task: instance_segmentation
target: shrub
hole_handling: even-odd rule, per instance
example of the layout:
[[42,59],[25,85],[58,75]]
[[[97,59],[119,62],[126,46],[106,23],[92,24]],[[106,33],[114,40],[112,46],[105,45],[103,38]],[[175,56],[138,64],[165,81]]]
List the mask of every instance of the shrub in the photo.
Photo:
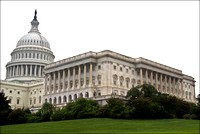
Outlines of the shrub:
[[29,116],[28,121],[28,123],[36,123],[41,121],[41,118],[35,115],[31,115],[33,116]]
[[147,98],[135,98],[137,99],[133,99],[130,104],[131,104],[132,107],[136,109],[134,109],[134,113],[133,117],[134,116],[133,118],[142,118],[140,119],[150,118],[151,114],[149,113],[151,112],[150,109],[151,100]]
[[40,117],[41,117],[41,121],[50,121],[50,118],[54,111],[55,111],[55,107],[51,104],[49,103],[44,103],[42,107],[36,114]]
[[13,110],[9,115],[9,122],[12,124],[18,124],[27,122],[27,119],[25,115],[26,113],[21,109],[15,109],[17,110]]
[[52,114],[51,119],[54,121],[58,121],[67,119],[68,113],[69,111],[67,109],[63,108],[64,109],[59,109],[57,110]]
[[109,116],[109,117],[114,118],[120,118],[121,114],[121,113],[125,108],[125,106],[122,100],[118,98],[111,98],[107,100],[107,108]]
[[67,111],[68,110],[70,111],[67,113],[69,117],[66,118],[72,118],[70,119],[74,118],[76,119],[83,118],[88,118],[97,117],[98,115],[99,104],[96,101],[92,100],[88,100],[83,98],[79,98],[76,102],[68,103],[66,107]]

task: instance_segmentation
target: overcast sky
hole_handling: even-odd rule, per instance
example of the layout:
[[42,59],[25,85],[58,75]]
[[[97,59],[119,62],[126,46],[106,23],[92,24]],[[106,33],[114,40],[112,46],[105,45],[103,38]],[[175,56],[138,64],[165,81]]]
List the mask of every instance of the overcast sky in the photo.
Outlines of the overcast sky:
[[49,41],[52,50],[55,56],[55,61],[61,60],[73,56],[90,51],[98,52],[104,50],[109,50],[135,58],[141,57],[181,70],[185,74],[194,77],[196,81],[196,96],[199,92],[199,1],[158,1],[141,1],[86,1],[61,1],[57,2],[53,1],[42,1],[44,2],[34,1],[30,2],[20,1],[15,2],[13,1],[1,1],[1,79],[5,79],[6,71],[5,64],[11,60],[10,54],[16,46],[19,39],[26,34],[27,34],[31,27],[30,23],[33,19],[34,15],[34,10],[37,9],[37,18],[40,23],[39,30],[44,37]]

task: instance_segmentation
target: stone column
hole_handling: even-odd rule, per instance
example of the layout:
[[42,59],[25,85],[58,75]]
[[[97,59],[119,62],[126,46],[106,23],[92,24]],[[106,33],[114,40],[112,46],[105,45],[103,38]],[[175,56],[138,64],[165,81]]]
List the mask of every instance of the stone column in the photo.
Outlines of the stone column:
[[32,65],[30,65],[30,76],[32,76]]
[[179,86],[180,79],[178,79],[177,84],[177,95],[179,98],[180,92],[180,87],[179,89],[180,84]]
[[61,91],[60,86],[60,69],[58,72],[58,92],[60,92]]
[[79,64],[78,69],[78,88],[82,87],[81,86],[81,75],[80,77],[81,73],[81,66]]
[[158,92],[158,74],[156,72],[156,88]]
[[39,77],[41,77],[41,67],[40,65],[38,73]]
[[153,72],[151,70],[151,84],[153,87]]
[[19,66],[17,64],[16,72],[16,76],[18,76],[18,72]]
[[142,68],[140,68],[140,83],[142,86],[143,82],[143,77]]
[[86,87],[86,64],[84,64],[84,87]]
[[65,91],[65,69],[63,69],[63,91]]
[[15,75],[15,66],[13,66],[13,78]]
[[148,70],[147,69],[145,74],[146,76],[146,84],[148,84]]
[[169,77],[169,93],[170,95],[172,91],[171,90],[171,77]]
[[160,81],[161,93],[163,93],[163,86],[162,81],[163,83],[162,77],[162,73],[160,76]]
[[184,94],[183,85],[183,79],[181,82],[181,93],[182,91],[181,95],[182,97],[180,98],[183,98]]
[[49,89],[50,95],[52,92],[52,87],[51,89],[52,81],[51,74],[47,74],[49,75]]
[[24,68],[22,64],[21,67],[21,76],[23,76],[24,72],[23,68]]
[[75,67],[73,67],[73,84],[72,88],[75,89]]
[[70,88],[70,74],[71,76],[70,72],[70,68],[68,68],[68,87],[67,89],[69,92]]
[[165,74],[165,93],[167,93],[167,76]]
[[11,72],[11,67],[9,67],[9,77],[11,77],[11,74],[12,70]]
[[36,65],[35,64],[34,76],[36,76],[36,74],[38,66]]
[[45,96],[47,93],[47,74],[45,74],[45,80],[44,84]]
[[26,74],[24,75],[28,76],[28,65],[26,65]]
[[174,96],[175,86],[175,78],[173,78],[173,94]]
[[56,72],[53,72],[53,90],[55,94],[56,92],[56,87],[55,89],[56,83]]
[[93,85],[92,80],[93,82],[92,77],[92,63],[90,63],[90,85],[91,87]]

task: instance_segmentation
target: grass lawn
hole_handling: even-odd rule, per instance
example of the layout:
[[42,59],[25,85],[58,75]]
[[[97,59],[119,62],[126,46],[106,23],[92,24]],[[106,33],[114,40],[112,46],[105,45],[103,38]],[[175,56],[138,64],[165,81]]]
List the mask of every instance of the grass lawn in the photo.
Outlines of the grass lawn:
[[96,134],[94,133],[101,134],[115,133],[122,134],[138,134],[136,133],[143,134],[156,134],[154,133],[161,134],[199,134],[199,120],[195,120],[175,119],[171,119],[149,120],[130,120],[116,119],[98,118],[94,118],[92,119],[88,119],[70,120],[51,122],[35,123],[31,123],[12,125],[1,126],[0,134],[31,134],[35,133],[41,134],[39,133],[50,134],[58,133],[63,134],[67,133],[70,134],[80,133],[87,134]]

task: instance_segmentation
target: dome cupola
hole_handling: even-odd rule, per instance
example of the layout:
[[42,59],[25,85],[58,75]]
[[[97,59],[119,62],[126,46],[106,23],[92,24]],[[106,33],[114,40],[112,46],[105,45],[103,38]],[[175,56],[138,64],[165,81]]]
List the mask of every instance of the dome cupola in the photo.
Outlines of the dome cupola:
[[28,34],[24,36],[18,41],[17,46],[18,47],[26,45],[33,45],[49,48],[50,50],[50,46],[49,43],[46,38],[42,36],[38,29],[39,23],[37,19],[37,12],[35,9],[35,14],[34,18],[31,23],[31,29],[28,33]]
[[46,64],[52,63],[55,57],[52,51],[51,51],[49,43],[46,38],[42,36],[38,29],[39,23],[37,19],[37,12],[35,9],[35,13],[34,18],[31,22],[31,30],[24,36],[19,40],[16,47],[11,54],[11,61],[7,63],[6,68],[6,80],[22,82],[28,83],[34,81],[43,80],[43,70]]

